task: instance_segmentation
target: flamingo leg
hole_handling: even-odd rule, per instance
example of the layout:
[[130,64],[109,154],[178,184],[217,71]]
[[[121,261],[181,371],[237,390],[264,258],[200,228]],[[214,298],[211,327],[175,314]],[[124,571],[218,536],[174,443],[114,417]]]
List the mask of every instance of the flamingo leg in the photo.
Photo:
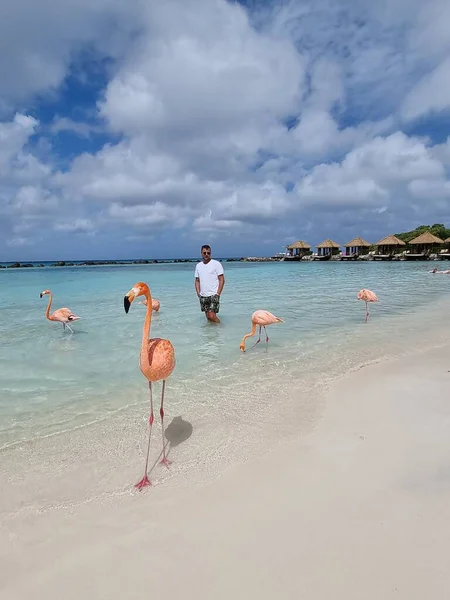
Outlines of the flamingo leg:
[[149,421],[149,432],[147,452],[145,466],[144,476],[141,481],[134,485],[139,490],[147,486],[152,485],[148,477],[148,466],[150,446],[151,440],[152,428],[154,420],[153,406],[152,393],[152,383],[150,380],[149,382],[150,407],[151,409]]
[[162,431],[162,449],[163,457],[161,461],[160,460],[160,465],[168,466],[173,463],[166,456],[166,452],[165,450],[166,446],[165,442],[164,419],[164,403],[165,385],[166,381],[163,379],[162,389],[161,402],[160,411]]
[[366,303],[366,317],[365,322],[367,322],[369,318],[369,310],[367,300]]
[[261,329],[262,329],[260,325],[259,327],[259,337],[258,339],[252,347],[252,348],[256,346],[261,340]]
[[70,333],[74,333],[70,326],[67,324],[64,325],[72,332]]
[[268,347],[269,338],[267,333],[266,326],[264,326],[264,330],[266,337],[266,350]]

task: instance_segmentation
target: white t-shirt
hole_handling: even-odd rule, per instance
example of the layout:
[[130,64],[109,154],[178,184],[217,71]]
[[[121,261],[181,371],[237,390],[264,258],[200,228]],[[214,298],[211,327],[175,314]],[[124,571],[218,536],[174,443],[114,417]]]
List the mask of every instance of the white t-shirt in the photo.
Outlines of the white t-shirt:
[[200,295],[207,297],[217,294],[219,283],[218,276],[225,274],[221,263],[215,259],[211,259],[206,265],[203,261],[198,263],[197,264],[195,270],[195,278],[199,278],[200,284]]

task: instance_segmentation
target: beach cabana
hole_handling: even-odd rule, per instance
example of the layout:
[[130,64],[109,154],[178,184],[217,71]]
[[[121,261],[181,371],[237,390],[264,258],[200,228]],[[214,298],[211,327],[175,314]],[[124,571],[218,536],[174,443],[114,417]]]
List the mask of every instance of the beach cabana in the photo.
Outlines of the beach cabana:
[[286,259],[289,260],[289,259],[294,260],[296,259],[299,260],[306,255],[311,254],[311,246],[306,242],[302,240],[298,241],[286,247],[287,251]]
[[445,259],[450,259],[450,237],[443,241],[445,246],[444,249],[441,250],[439,254],[439,257]]
[[377,247],[377,251],[373,258],[383,259],[388,260],[403,247],[407,244],[402,240],[393,235],[389,235],[378,242],[374,245]]
[[361,254],[368,254],[371,244],[362,238],[360,237],[356,237],[343,246],[346,248],[346,256],[358,256]]
[[410,260],[427,259],[432,252],[437,252],[440,246],[444,246],[444,241],[428,231],[418,236],[409,242],[409,246],[411,247],[411,251],[405,254],[405,259]]
[[318,250],[318,257],[330,257],[339,253],[340,249],[340,245],[329,238],[316,246]]

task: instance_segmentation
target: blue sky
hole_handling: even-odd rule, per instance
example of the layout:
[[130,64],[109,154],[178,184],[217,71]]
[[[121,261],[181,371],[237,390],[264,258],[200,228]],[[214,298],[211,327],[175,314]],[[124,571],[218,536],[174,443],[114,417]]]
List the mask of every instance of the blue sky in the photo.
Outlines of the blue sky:
[[366,0],[322,0],[318,2],[253,0],[239,3],[222,0],[157,1],[73,0],[36,2],[7,0],[0,31],[9,51],[0,56],[0,260],[33,260],[196,256],[202,243],[210,243],[216,255],[269,255],[298,238],[315,245],[328,236],[343,244],[359,234],[373,242],[388,234],[439,221],[450,225],[450,32],[450,3],[443,1],[394,0],[382,7]]

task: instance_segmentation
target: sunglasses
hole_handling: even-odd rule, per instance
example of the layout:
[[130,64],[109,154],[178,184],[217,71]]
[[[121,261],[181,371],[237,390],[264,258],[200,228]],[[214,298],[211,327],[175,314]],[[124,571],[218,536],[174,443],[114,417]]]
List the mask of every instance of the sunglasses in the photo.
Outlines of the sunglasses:
[[209,251],[202,251],[202,254],[205,255],[209,255],[212,253]]

